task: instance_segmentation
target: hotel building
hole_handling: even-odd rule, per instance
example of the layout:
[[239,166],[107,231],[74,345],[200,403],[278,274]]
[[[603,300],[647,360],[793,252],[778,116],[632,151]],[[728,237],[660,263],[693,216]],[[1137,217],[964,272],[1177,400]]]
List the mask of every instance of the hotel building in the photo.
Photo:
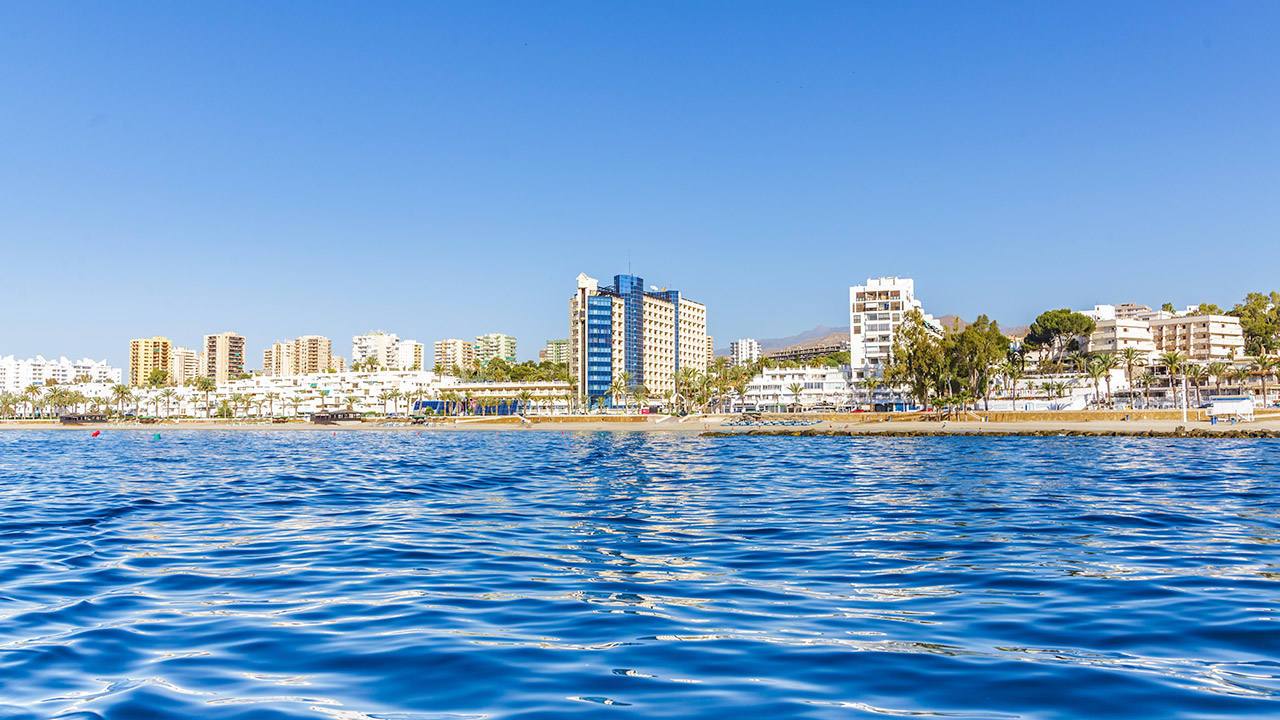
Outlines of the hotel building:
[[384,332],[380,330],[352,337],[352,364],[367,362],[371,357],[376,363],[378,368],[385,369],[398,369],[400,339],[396,334]]
[[1085,351],[1092,354],[1101,353],[1118,353],[1128,348],[1133,348],[1149,358],[1157,353],[1149,322],[1138,318],[1135,308],[1146,307],[1127,304],[1123,306],[1097,305],[1092,310],[1081,312],[1095,321],[1095,330],[1084,342]]
[[854,380],[870,377],[882,377],[890,361],[898,330],[906,314],[913,310],[921,311],[927,331],[941,338],[943,331],[941,325],[930,315],[924,314],[921,302],[914,296],[914,282],[911,278],[881,277],[867,279],[866,284],[850,287],[850,362]]
[[424,370],[425,344],[412,340],[405,339],[400,341],[397,347],[397,363],[396,368],[402,370]]
[[626,373],[632,387],[643,386],[655,397],[668,397],[675,391],[675,372],[686,367],[705,372],[707,368],[707,323],[705,306],[682,296],[679,290],[645,290],[643,278],[630,275],[616,275],[611,286],[601,286],[596,279],[581,273],[577,278],[577,292],[570,301],[570,376],[576,379],[579,397],[590,402],[606,397],[614,379]]
[[570,350],[568,339],[555,339],[548,340],[544,347],[539,353],[539,362],[568,363]]
[[433,346],[434,356],[434,367],[440,368],[441,372],[448,373],[455,367],[462,369],[474,367],[475,363],[474,343],[462,339],[452,338],[435,341]]
[[510,335],[499,333],[490,333],[475,337],[474,354],[475,362],[482,366],[494,358],[499,358],[511,363],[516,362],[516,338]]
[[164,370],[166,374],[170,374],[173,344],[167,337],[156,336],[149,338],[139,338],[131,340],[130,349],[129,377],[131,386],[138,387],[145,386],[152,371],[156,369]]
[[1153,340],[1158,352],[1178,351],[1195,362],[1231,361],[1242,358],[1245,353],[1245,344],[1239,319],[1233,316],[1217,315],[1184,315],[1150,320],[1150,327]]
[[759,344],[757,340],[750,338],[743,338],[730,343],[730,357],[733,363],[740,366],[749,364],[759,361],[761,352]]
[[282,377],[328,372],[339,368],[333,357],[331,340],[325,336],[311,335],[299,337],[293,340],[274,343],[263,352],[263,375]]
[[201,374],[200,352],[192,349],[179,347],[173,347],[171,352],[170,373],[170,381],[179,386],[184,385],[192,381]]
[[245,372],[245,337],[227,330],[226,332],[204,336],[204,353],[205,363],[204,376],[213,377],[216,383],[223,384]]

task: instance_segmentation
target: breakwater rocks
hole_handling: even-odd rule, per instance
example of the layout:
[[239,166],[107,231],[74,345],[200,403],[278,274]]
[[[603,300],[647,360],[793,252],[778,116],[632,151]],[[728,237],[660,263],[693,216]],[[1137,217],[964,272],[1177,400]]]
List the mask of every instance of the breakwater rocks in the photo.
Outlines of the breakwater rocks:
[[894,437],[976,436],[987,437],[1155,437],[1178,438],[1280,438],[1280,431],[1263,429],[1235,429],[1213,430],[1198,428],[1189,429],[1180,426],[1172,430],[1137,429],[1133,430],[1045,429],[1002,430],[932,429],[908,430],[836,429],[807,428],[803,429],[756,429],[744,431],[709,431],[699,434],[705,437],[762,436],[818,437],[867,437],[871,436]]

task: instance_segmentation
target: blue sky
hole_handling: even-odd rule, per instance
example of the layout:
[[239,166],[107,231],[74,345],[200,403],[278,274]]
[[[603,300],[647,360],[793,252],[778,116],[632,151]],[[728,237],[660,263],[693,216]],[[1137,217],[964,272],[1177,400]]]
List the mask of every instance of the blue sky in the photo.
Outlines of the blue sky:
[[1249,290],[1280,287],[1280,53],[1276,49],[1280,2],[980,3],[734,3],[7,3],[0,6],[0,241],[7,298],[0,313],[0,353],[91,356],[126,364],[128,338],[161,334],[192,345],[205,333],[232,329],[247,335],[255,367],[263,345],[300,334],[326,333],[346,355],[351,334],[379,327],[424,341],[500,330],[519,336],[521,357],[532,357],[545,339],[566,335],[567,299],[578,271],[605,278],[628,269],[708,304],[710,329],[721,345],[738,336],[772,337],[844,321],[848,286],[876,274],[912,275],[928,310],[1023,323],[1045,308],[1121,301],[1231,304]]

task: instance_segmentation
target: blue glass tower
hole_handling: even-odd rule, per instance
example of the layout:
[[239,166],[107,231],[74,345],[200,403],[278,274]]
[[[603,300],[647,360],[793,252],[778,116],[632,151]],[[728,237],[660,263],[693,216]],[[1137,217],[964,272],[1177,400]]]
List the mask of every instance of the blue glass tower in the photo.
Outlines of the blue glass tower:
[[585,390],[588,398],[593,399],[606,396],[612,381],[612,297],[606,294],[587,297],[586,318],[586,385]]
[[613,289],[624,301],[624,320],[625,354],[623,368],[630,376],[630,387],[637,387],[644,384],[643,312],[644,288],[644,281],[641,277],[629,275],[615,275]]

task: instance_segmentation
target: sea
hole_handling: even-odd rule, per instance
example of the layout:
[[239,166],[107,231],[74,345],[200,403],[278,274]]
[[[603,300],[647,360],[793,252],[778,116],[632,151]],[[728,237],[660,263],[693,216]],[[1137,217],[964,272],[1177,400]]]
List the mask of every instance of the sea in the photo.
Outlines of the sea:
[[721,437],[629,432],[104,431],[97,438],[80,431],[0,431],[0,718],[451,720],[475,718],[1278,718],[1280,709],[1280,440],[1024,437]]

